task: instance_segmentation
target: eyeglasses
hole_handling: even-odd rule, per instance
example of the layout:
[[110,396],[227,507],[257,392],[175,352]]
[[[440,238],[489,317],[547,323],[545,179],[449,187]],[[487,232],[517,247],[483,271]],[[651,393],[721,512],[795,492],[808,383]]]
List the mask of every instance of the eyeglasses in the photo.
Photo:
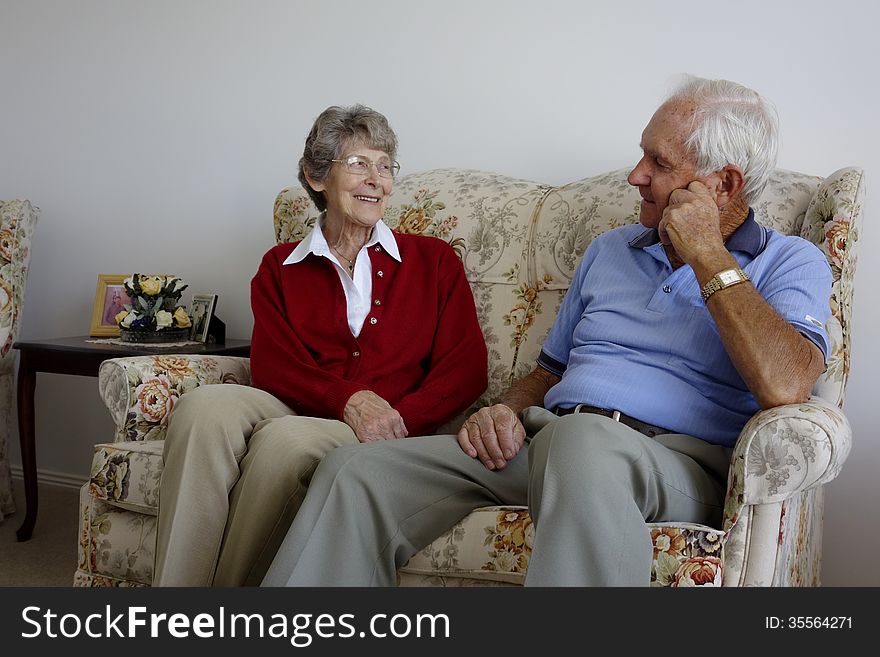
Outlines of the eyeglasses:
[[395,178],[400,170],[400,165],[396,162],[381,161],[377,163],[364,156],[358,155],[353,155],[343,159],[334,159],[330,161],[343,164],[348,172],[353,174],[365,176],[369,174],[372,167],[375,167],[379,176],[385,178]]

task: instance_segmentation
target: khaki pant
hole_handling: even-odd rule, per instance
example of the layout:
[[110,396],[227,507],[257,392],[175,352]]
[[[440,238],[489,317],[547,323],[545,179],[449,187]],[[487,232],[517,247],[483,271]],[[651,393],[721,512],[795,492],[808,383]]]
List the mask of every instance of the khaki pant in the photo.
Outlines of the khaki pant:
[[524,424],[531,439],[503,471],[491,471],[462,451],[454,436],[436,436],[343,447],[328,455],[317,471],[308,496],[262,583],[267,586],[390,586],[395,584],[397,568],[477,507],[528,504],[537,531],[525,584],[541,586],[648,586],[653,549],[646,521],[690,522],[716,526],[720,525],[731,450],[682,434],[665,434],[650,438],[612,419],[597,415],[577,414],[559,418],[535,406],[524,413]]
[[301,504],[315,468],[327,452],[340,445],[359,442],[349,426],[339,421],[298,416],[271,394],[255,388],[226,384],[200,387],[181,397],[172,413],[165,442],[164,455],[165,464],[160,489],[155,586],[234,586],[259,584]]

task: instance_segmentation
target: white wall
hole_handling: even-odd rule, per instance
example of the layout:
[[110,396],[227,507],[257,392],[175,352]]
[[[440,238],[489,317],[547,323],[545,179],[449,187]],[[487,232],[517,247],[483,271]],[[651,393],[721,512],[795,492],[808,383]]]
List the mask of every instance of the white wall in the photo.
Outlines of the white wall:
[[[216,292],[230,337],[248,337],[251,325],[247,286],[262,253],[273,243],[271,212],[275,193],[295,179],[296,161],[311,120],[327,105],[363,102],[387,114],[398,133],[405,172],[450,165],[480,168],[551,183],[563,183],[635,162],[641,130],[675,74],[686,72],[736,80],[761,91],[777,104],[784,134],[779,166],[822,175],[851,164],[865,167],[870,187],[880,167],[874,115],[880,102],[875,4],[851,0],[831,2],[743,0],[737,3],[625,1],[505,1],[447,0],[429,3],[402,0],[212,1],[203,0],[101,1],[0,0],[0,198],[26,197],[43,209],[35,238],[21,337],[32,339],[87,333],[98,272],[176,271],[197,291]],[[830,585],[880,585],[878,498],[879,445],[876,441],[875,383],[880,357],[870,329],[880,318],[870,287],[880,274],[880,239],[870,220],[875,203],[869,189],[855,302],[853,365],[846,409],[855,433],[853,452],[841,476],[827,488],[824,582]],[[112,426],[98,398],[95,379],[40,374],[37,392],[38,468],[85,477],[94,442],[110,440]]]

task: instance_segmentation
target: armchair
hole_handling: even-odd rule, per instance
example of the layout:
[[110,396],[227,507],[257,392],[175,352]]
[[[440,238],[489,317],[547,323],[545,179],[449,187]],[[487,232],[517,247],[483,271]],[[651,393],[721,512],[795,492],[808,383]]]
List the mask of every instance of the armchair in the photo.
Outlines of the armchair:
[[[850,316],[864,181],[861,169],[847,167],[823,179],[778,169],[755,209],[759,222],[815,242],[828,257],[833,270],[832,315],[827,326],[834,352],[810,402],[759,412],[743,429],[732,458],[723,527],[658,523],[646,525],[655,545],[651,584],[658,586],[818,585],[820,576],[823,485],[837,475],[850,449],[850,426],[841,411],[849,367]],[[637,221],[639,196],[627,183],[624,169],[556,187],[475,171],[444,169],[406,176],[397,182],[385,219],[398,232],[427,234],[449,241],[464,263],[489,351],[489,387],[477,404],[492,403],[513,379],[530,371],[580,258],[590,241],[606,229]],[[81,491],[79,564],[74,583],[81,586],[150,585],[154,560],[156,512],[165,426],[174,398],[200,384],[250,381],[247,359],[155,356],[108,360],[101,367],[99,390],[118,427],[114,442],[97,446],[90,480]],[[400,585],[480,586],[521,584],[529,564],[533,526],[526,507],[491,507],[475,511],[411,559],[399,572]],[[275,235],[278,242],[301,239],[318,215],[302,189],[284,189],[274,202]],[[459,416],[443,429],[454,432],[464,417]]]
[[14,367],[14,353],[11,348],[19,333],[22,304],[30,257],[30,246],[32,234],[40,211],[26,200],[17,199],[10,201],[0,201],[0,522],[5,516],[15,513],[15,504],[12,494],[10,468],[7,453],[7,444],[10,437],[17,434],[13,429],[12,422]]

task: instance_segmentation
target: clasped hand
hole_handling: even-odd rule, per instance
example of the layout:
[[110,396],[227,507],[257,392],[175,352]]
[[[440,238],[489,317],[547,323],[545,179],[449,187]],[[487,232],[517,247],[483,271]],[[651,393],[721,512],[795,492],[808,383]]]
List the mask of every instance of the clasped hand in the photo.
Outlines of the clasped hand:
[[369,390],[361,390],[350,397],[343,411],[343,421],[352,428],[360,442],[369,442],[405,438],[408,434],[403,418],[386,400]]
[[525,429],[513,409],[503,404],[497,404],[492,406],[482,408],[470,416],[457,435],[458,442],[463,451],[471,457],[479,459],[489,470],[502,469],[515,457],[525,441]]

